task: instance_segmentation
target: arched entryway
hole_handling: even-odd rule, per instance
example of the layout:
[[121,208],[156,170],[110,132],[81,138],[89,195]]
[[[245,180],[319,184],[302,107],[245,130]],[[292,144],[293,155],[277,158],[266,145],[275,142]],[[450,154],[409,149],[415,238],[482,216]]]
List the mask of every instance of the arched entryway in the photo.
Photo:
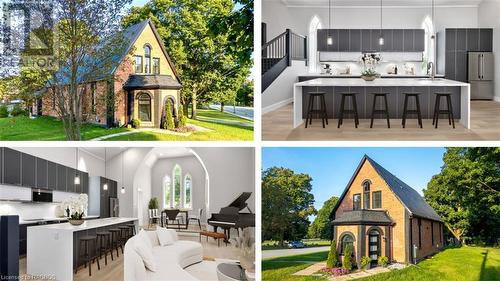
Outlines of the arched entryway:
[[178,120],[177,115],[177,110],[175,106],[176,103],[174,98],[171,96],[169,96],[165,98],[163,104],[162,114],[160,127],[164,129],[165,119],[166,121],[167,104],[168,104],[171,110],[172,115],[174,120],[174,123],[177,125]]
[[138,116],[140,121],[143,122],[151,122],[152,120],[152,106],[151,102],[152,98],[149,94],[150,93],[142,92],[138,94]]

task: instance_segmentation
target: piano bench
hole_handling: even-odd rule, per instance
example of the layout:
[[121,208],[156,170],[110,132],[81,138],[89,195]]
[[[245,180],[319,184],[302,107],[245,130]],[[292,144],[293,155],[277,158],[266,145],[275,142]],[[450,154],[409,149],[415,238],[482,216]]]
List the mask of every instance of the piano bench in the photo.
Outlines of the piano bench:
[[216,239],[217,239],[218,247],[220,247],[220,239],[223,239],[227,247],[227,239],[225,234],[223,233],[214,232],[206,231],[202,231],[198,234],[200,235],[199,238],[201,243],[201,238],[202,236],[206,236],[207,242],[209,237]]

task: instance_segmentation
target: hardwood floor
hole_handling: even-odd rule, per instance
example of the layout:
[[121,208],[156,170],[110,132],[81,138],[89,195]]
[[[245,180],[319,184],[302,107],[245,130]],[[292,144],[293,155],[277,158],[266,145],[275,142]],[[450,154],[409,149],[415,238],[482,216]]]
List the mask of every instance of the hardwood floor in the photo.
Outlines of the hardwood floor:
[[471,101],[471,129],[467,129],[456,121],[456,129],[452,128],[445,119],[440,119],[438,130],[432,126],[432,120],[423,119],[423,130],[418,127],[416,119],[407,120],[407,129],[402,128],[400,119],[391,120],[391,129],[387,128],[385,119],[375,120],[374,128],[370,129],[370,119],[360,120],[359,128],[355,129],[353,120],[346,120],[341,128],[337,129],[337,120],[330,119],[327,127],[323,130],[320,119],[314,121],[306,130],[303,125],[293,130],[292,120],[293,104],[290,104],[262,116],[262,137],[264,141],[324,141],[328,140],[341,141],[438,141],[443,140],[462,141],[479,140],[500,141],[500,103],[492,101]]

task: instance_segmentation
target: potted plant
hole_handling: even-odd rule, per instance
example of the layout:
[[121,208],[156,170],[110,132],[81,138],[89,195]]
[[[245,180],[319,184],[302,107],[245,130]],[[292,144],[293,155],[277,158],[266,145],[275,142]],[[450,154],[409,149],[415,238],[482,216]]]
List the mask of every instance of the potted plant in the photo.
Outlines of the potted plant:
[[373,69],[369,68],[361,72],[361,78],[366,81],[372,81],[378,78],[379,74]]
[[361,78],[366,81],[373,81],[380,75],[376,72],[375,67],[381,60],[381,58],[379,54],[373,53],[365,53],[361,55],[360,62],[363,66],[363,70],[364,69],[361,73]]
[[248,280],[254,279],[255,269],[255,239],[253,238],[251,230],[247,228],[239,232],[239,236],[236,238],[232,238],[230,242],[233,246],[239,250],[239,256],[240,266],[245,270],[245,274]]
[[68,221],[69,221],[70,224],[77,226],[83,224],[84,220],[83,221],[84,212],[80,212],[76,211],[72,213]]
[[159,209],[159,205],[158,198],[154,197],[152,198],[151,198],[148,204],[148,209],[152,210],[157,209]]
[[378,260],[378,265],[382,267],[387,267],[387,266],[389,262],[389,260],[387,256],[379,256],[377,262]]
[[88,205],[88,198],[87,194],[81,194],[77,197],[74,197],[70,198],[68,204],[67,204],[70,211],[70,215],[68,219],[69,223],[73,225],[80,225],[84,222],[83,218],[87,209]]
[[365,270],[370,269],[371,259],[367,256],[363,256],[361,259],[361,266],[363,270]]

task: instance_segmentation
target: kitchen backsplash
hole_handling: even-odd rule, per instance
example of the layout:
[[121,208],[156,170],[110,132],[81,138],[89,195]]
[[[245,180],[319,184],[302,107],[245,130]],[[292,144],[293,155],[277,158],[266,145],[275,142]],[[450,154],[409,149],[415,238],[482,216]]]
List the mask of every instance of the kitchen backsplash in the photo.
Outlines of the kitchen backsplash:
[[[402,75],[426,75],[427,72],[425,67],[422,67],[422,63],[416,62],[402,62],[394,63],[388,62],[384,62],[376,65],[376,71],[380,74],[395,74],[395,68],[397,65],[397,74]],[[328,63],[332,71],[331,75],[341,75],[346,74],[355,75],[359,75],[363,69],[362,64],[354,62],[320,62],[321,67],[319,73],[326,73],[325,68]]]

